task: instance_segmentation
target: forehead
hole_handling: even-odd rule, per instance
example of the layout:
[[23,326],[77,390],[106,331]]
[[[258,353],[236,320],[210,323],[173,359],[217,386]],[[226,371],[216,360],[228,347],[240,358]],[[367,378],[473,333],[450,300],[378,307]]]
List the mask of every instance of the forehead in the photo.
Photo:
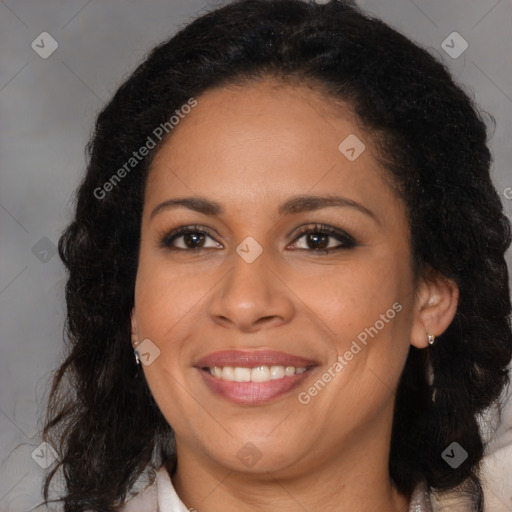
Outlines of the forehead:
[[[306,85],[288,84],[272,78],[241,86],[227,86],[208,90],[197,98],[197,106],[182,119],[159,149],[149,171],[146,200],[156,197],[165,201],[165,195],[214,195],[219,201],[233,203],[239,201],[241,207],[248,201],[263,201],[293,193],[342,191],[352,195],[355,201],[374,193],[389,193],[384,171],[378,162],[373,140],[361,128],[349,106],[333,99],[320,90]],[[350,160],[343,151],[354,149],[356,158]]]

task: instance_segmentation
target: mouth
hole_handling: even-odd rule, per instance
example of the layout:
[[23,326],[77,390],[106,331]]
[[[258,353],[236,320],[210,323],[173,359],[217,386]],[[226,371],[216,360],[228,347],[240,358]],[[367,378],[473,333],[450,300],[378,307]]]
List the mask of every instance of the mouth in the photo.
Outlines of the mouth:
[[258,351],[246,352],[233,350],[213,353],[197,362],[196,367],[208,389],[216,395],[236,404],[243,405],[256,405],[270,402],[289,393],[301,384],[318,365],[318,363],[301,357],[274,351]]
[[303,373],[309,368],[303,367],[296,368],[293,366],[288,366],[276,365],[270,366],[262,365],[251,368],[238,366],[234,367],[230,366],[219,367],[219,366],[201,368],[202,370],[210,372],[211,375],[218,379],[226,381],[243,382],[266,382],[273,380],[281,379],[285,377],[291,377],[297,374]]

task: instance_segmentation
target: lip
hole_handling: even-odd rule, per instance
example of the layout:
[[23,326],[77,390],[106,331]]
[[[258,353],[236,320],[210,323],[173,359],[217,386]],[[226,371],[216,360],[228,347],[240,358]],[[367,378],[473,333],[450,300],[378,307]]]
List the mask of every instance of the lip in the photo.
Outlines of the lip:
[[309,375],[314,369],[310,368],[303,373],[264,382],[246,382],[224,381],[213,376],[206,370],[202,369],[198,369],[200,374],[208,388],[214,393],[233,403],[240,405],[255,405],[268,403],[290,392],[299,386]]
[[[254,405],[265,404],[275,400],[292,391],[308,378],[313,370],[318,366],[318,362],[298,356],[281,352],[264,350],[254,351],[225,350],[207,355],[199,360],[195,365],[207,387],[215,394],[237,405]],[[225,381],[212,376],[207,368],[218,366],[222,367],[227,366],[253,368],[262,365],[270,366],[274,365],[285,366],[293,366],[301,368],[308,368],[303,373],[263,382],[245,382]]]
[[212,353],[200,359],[194,366],[201,368],[217,366],[222,367],[227,366],[252,368],[263,365],[269,366],[276,365],[285,366],[304,367],[317,366],[318,362],[298,356],[278,351],[266,350],[251,351],[231,350],[225,350]]

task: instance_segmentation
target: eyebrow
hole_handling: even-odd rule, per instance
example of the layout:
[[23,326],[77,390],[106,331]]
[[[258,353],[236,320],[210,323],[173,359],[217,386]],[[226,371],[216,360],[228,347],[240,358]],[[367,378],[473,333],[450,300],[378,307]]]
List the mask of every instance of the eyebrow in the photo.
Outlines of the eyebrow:
[[[370,217],[379,224],[380,222],[374,212],[359,203],[355,201],[341,196],[329,195],[322,196],[304,195],[298,195],[290,198],[279,206],[278,212],[281,216],[314,211],[329,207],[346,207],[355,209]],[[220,203],[208,199],[204,197],[195,196],[197,197],[185,197],[170,199],[161,203],[154,208],[150,215],[150,219],[154,218],[160,211],[182,207],[207,215],[216,216],[222,215],[224,211]]]

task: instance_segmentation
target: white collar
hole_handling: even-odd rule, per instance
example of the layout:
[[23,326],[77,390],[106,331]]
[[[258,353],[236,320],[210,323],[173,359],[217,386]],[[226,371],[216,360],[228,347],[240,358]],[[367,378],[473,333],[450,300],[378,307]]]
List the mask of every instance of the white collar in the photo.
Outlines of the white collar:
[[158,506],[158,512],[189,512],[190,509],[186,507],[177,494],[167,471],[163,465],[157,473],[156,483]]

